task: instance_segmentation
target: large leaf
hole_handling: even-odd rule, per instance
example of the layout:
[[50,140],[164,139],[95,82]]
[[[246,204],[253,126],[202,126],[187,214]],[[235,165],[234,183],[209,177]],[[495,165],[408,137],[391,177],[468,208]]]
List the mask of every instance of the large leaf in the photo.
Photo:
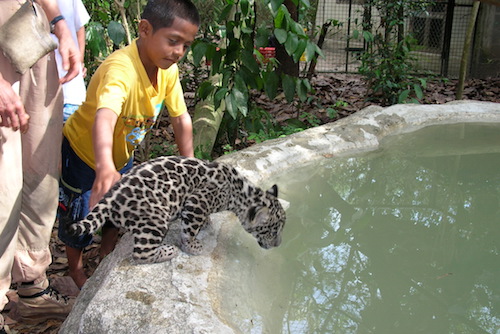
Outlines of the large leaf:
[[113,41],[114,45],[119,46],[121,42],[125,41],[126,34],[125,30],[121,23],[120,23],[116,21],[110,21],[107,28],[109,37]]
[[246,64],[242,64],[238,73],[243,79],[247,84],[249,87],[257,89],[261,89],[260,81],[255,80],[259,78],[259,77],[260,76],[256,75],[249,70],[245,65]]
[[310,85],[308,81],[306,80],[302,80],[302,79],[297,81],[297,93],[299,97],[300,101],[305,102],[307,99],[307,94],[310,88]]
[[277,29],[274,30],[274,34],[276,38],[280,44],[284,44],[286,41],[288,37],[286,30],[277,28]]
[[222,101],[223,100],[224,100],[228,91],[229,90],[225,87],[222,87],[217,90],[214,96],[214,106],[216,111],[219,107]]
[[246,67],[253,73],[256,75],[258,75],[260,69],[254,57],[253,53],[253,49],[251,50],[242,50],[242,64]]
[[198,91],[198,97],[202,99],[206,99],[210,94],[213,91],[214,87],[210,81],[204,81],[199,87],[197,91]]
[[307,41],[302,39],[298,41],[300,42],[299,43],[293,55],[294,62],[298,62],[304,53],[307,46]]
[[267,72],[265,75],[264,88],[267,95],[270,99],[274,99],[276,97],[279,81],[279,77],[277,73],[273,71],[274,72]]
[[283,4],[284,0],[271,0],[270,3],[272,11],[274,12],[278,11],[278,10],[281,6]]
[[206,42],[201,41],[197,41],[192,47],[191,49],[193,58],[193,62],[195,66],[199,66],[202,59],[205,55],[206,55],[208,46]]
[[237,104],[237,108],[240,113],[244,116],[246,116],[248,111],[248,101],[249,95],[247,85],[245,81],[238,71],[235,75],[233,88],[231,92],[234,96],[234,100]]
[[233,119],[236,119],[237,115],[237,108],[238,108],[234,98],[234,95],[230,93],[227,96],[226,94],[225,101],[226,111],[230,114]]
[[282,81],[282,85],[283,89],[286,99],[288,102],[292,102],[294,98],[296,89],[296,79],[291,76],[287,75],[283,75]]
[[233,7],[233,5],[232,4],[228,4],[221,12],[219,16],[219,21],[222,22],[227,20],[231,11]]
[[249,0],[240,0],[240,5],[243,16],[247,16],[249,12],[249,6],[250,8]]
[[284,45],[286,50],[289,55],[293,55],[299,44],[299,40],[297,35],[293,33],[288,33],[288,36]]

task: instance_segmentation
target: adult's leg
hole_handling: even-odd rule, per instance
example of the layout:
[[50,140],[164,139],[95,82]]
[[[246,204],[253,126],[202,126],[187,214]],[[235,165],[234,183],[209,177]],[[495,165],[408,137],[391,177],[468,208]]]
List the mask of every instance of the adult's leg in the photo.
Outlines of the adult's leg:
[[[22,156],[21,135],[19,131],[15,132],[8,128],[0,127],[0,175],[2,176],[0,182],[0,295],[0,311],[8,302],[6,295],[11,283],[11,273],[17,242],[22,193]],[[4,80],[8,81],[11,85],[20,80],[20,75],[16,73],[10,64],[9,60],[0,52],[0,71]],[[0,26],[4,24],[15,12],[20,6],[16,0],[6,1],[8,0],[0,1]]]

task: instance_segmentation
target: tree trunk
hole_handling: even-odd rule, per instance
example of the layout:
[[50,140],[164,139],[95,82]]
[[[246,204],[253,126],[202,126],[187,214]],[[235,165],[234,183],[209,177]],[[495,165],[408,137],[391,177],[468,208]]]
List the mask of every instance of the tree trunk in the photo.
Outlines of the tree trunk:
[[469,22],[466,33],[460,69],[459,78],[456,90],[456,99],[461,100],[463,96],[464,82],[467,75],[467,68],[468,64],[469,56],[471,52],[471,44],[475,26],[477,16],[479,9],[480,1],[474,1]]
[[[283,73],[295,77],[299,77],[299,62],[295,63],[292,57],[287,53],[284,45],[278,44],[276,46],[276,58],[280,64],[277,70],[278,73]],[[298,12],[297,7],[292,0],[285,0],[284,3],[290,14],[292,19],[296,21],[298,20]]]

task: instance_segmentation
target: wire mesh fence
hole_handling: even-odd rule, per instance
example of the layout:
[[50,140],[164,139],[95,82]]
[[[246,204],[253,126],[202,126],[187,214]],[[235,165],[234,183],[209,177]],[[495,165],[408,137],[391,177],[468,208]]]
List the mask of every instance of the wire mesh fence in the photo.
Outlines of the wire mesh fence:
[[[466,32],[470,17],[473,0],[438,0],[431,3],[425,11],[416,13],[406,20],[404,27],[405,33],[411,33],[416,40],[413,54],[416,59],[416,69],[424,69],[448,77],[458,77]],[[366,50],[366,45],[361,37],[363,19],[366,19],[366,10],[370,11],[370,25],[377,26],[382,18],[375,8],[367,8],[364,0],[319,0],[316,18],[316,25],[320,26],[330,20],[335,20],[341,24],[331,26],[325,40],[323,47],[325,57],[319,59],[316,68],[317,72],[340,72],[353,73],[357,71],[361,63],[359,55]],[[500,48],[499,39],[489,35],[494,31],[500,32],[500,7],[490,6],[484,8],[475,29],[481,33],[481,26],[483,31],[482,35],[475,34],[475,45],[472,55],[473,60],[471,68],[482,77],[481,60],[490,68],[497,68],[497,75],[500,75],[500,56],[498,52]],[[492,75],[491,70],[486,70],[487,74]]]

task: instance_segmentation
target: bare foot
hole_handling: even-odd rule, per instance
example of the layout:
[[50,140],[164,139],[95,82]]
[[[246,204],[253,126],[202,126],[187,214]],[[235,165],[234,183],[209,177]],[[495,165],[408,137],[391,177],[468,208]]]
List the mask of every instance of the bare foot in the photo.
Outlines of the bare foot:
[[71,271],[70,269],[69,275],[73,280],[79,289],[81,289],[87,280],[88,279],[83,270],[75,270]]

